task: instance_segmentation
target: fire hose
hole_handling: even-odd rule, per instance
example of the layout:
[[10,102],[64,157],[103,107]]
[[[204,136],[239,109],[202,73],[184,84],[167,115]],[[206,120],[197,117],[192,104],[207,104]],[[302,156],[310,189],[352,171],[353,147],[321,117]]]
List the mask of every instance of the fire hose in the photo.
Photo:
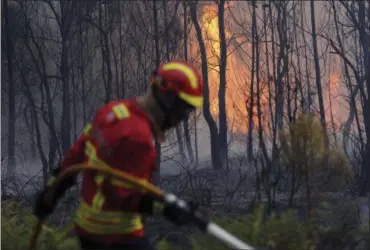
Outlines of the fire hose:
[[[75,165],[62,172],[52,187],[51,197],[53,197],[56,189],[55,187],[59,185],[67,177],[78,174],[83,171],[94,171],[117,178],[137,188],[145,190],[160,202],[169,203],[175,203],[185,211],[187,211],[188,207],[187,203],[171,193],[167,193],[155,186],[147,182],[144,182],[133,176],[122,171],[114,170],[116,169],[102,167],[83,164]],[[205,233],[215,238],[223,243],[227,246],[233,249],[253,250],[254,248],[245,243],[228,232],[210,220],[204,218],[204,216],[194,214],[192,220],[199,229]],[[37,240],[42,230],[43,225],[43,221],[39,220],[36,226],[29,245],[29,250],[34,250],[36,246]]]

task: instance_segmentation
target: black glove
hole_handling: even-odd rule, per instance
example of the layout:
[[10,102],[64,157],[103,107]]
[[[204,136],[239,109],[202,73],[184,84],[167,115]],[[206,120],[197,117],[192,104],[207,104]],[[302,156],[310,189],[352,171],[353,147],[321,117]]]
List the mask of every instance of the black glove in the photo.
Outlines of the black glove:
[[45,197],[48,191],[48,189],[46,188],[42,191],[37,193],[36,195],[36,199],[33,210],[35,215],[39,220],[43,220],[52,213],[55,207],[56,203],[56,199],[52,199],[54,200],[50,203],[52,204],[47,204],[46,199],[46,197]]
[[186,202],[183,204],[176,202],[167,203],[164,207],[163,214],[168,220],[179,226],[182,226],[189,223],[194,221],[195,212],[198,210],[198,205],[191,201],[190,202]]
[[141,197],[139,205],[139,212],[143,214],[153,215],[154,210],[158,210],[162,211],[163,216],[178,226],[182,226],[187,224],[192,223],[196,224],[201,230],[206,230],[207,226],[209,222],[208,217],[204,210],[200,209],[198,205],[192,201],[186,202],[177,198],[177,197],[172,194],[170,199],[165,199],[164,203],[160,202],[156,202],[155,203],[156,199],[149,195],[145,195]]
[[59,168],[54,169],[52,176],[52,177],[47,185],[42,191],[37,193],[36,196],[36,200],[34,206],[34,213],[38,218],[38,219],[42,220],[44,219],[52,213],[56,205],[58,200],[63,196],[67,189],[76,184],[76,176],[72,176],[66,179],[61,183],[58,185],[54,191],[54,193],[49,205],[46,201],[46,196],[54,184],[56,179],[59,174],[61,170],[60,166]]
[[159,212],[163,214],[168,220],[178,225],[183,225],[189,222],[189,217],[192,217],[194,213],[198,207],[195,203],[191,202],[185,203],[178,202],[181,200],[176,199],[170,202],[155,202],[159,200],[157,200],[151,195],[144,195],[140,197],[138,209],[139,213],[152,216],[155,213]]

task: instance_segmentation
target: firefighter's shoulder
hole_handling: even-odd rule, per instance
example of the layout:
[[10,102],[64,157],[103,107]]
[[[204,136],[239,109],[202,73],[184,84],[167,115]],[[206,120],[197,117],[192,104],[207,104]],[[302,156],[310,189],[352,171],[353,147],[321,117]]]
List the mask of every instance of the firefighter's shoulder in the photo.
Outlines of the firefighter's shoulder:
[[104,114],[112,117],[109,119],[114,119],[117,123],[116,128],[121,136],[131,141],[132,140],[143,143],[152,143],[152,135],[150,121],[138,105],[135,100],[125,100],[121,101],[113,101],[107,104],[105,109],[106,113]]
[[101,121],[105,123],[112,123],[120,121],[123,121],[128,122],[135,114],[132,109],[131,106],[132,106],[130,101],[122,100],[118,100],[120,101],[111,101],[107,103],[98,109],[96,113],[95,120],[96,121],[97,120]]

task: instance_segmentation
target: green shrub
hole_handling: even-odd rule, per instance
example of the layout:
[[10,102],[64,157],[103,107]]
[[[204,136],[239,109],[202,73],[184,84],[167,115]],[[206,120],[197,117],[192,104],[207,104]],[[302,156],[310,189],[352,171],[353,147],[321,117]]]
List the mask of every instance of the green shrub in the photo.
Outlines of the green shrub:
[[[272,250],[297,250],[334,249],[338,250],[343,249],[350,249],[363,250],[368,249],[368,231],[364,230],[360,231],[356,228],[350,227],[343,220],[341,225],[335,223],[335,217],[329,218],[330,211],[337,213],[332,209],[327,211],[327,216],[323,210],[320,214],[328,218],[328,223],[325,225],[317,219],[318,224],[313,223],[309,224],[305,224],[299,221],[293,211],[289,211],[278,215],[272,215],[270,219],[264,220],[264,210],[263,206],[258,206],[252,214],[233,218],[223,215],[214,216],[214,221],[231,233],[250,244],[254,246],[267,246]],[[2,239],[1,246],[3,250],[22,250],[27,249],[36,221],[32,215],[30,209],[21,209],[18,202],[11,201],[2,202],[2,221],[1,225],[2,235]],[[38,241],[37,250],[79,250],[78,243],[75,238],[67,237],[66,233],[49,226],[43,230]],[[223,250],[228,248],[209,236],[202,234],[199,230],[194,230],[194,232],[184,236],[188,237],[192,248],[198,250],[205,249],[212,249]],[[172,246],[169,242],[170,236],[160,241],[157,245],[157,250],[182,250],[185,246]],[[328,204],[322,204],[327,210]],[[187,245],[186,249],[192,250]]]
[[[23,250],[28,248],[29,242],[37,222],[35,218],[33,217],[30,209],[21,209],[19,203],[15,201],[6,201],[2,203],[1,220],[2,218],[1,229],[2,236],[1,247],[2,250]],[[37,247],[38,250],[48,250],[52,249],[61,250],[69,250],[78,249],[77,239],[66,238],[66,232],[62,232],[52,227],[44,227],[38,240]]]
[[263,225],[263,236],[265,244],[270,247],[277,250],[297,249],[306,250],[311,250],[315,249],[314,244],[310,236],[310,224],[306,224],[299,222],[294,212],[292,211],[288,211],[278,216],[274,214],[271,219]]
[[165,240],[167,239],[165,239],[161,240],[159,243],[158,241],[157,248],[158,248],[162,250],[169,250],[173,249],[170,244]]
[[[21,209],[18,202],[3,202],[2,207],[2,249],[7,250],[22,250],[27,249],[31,235],[36,222],[29,209]],[[261,234],[265,229],[263,222],[263,208],[259,207],[255,212],[249,215],[238,218],[232,219],[226,216],[220,215],[215,218],[215,222],[221,226],[225,227],[225,229],[251,244],[256,245],[263,245]],[[71,250],[78,249],[78,244],[75,238],[67,238],[66,234],[51,227],[44,229],[38,241],[38,250],[54,249],[59,250]],[[197,231],[189,236],[194,249],[228,249],[214,239]],[[166,239],[162,239],[157,245],[158,250],[181,249],[181,247],[171,246]],[[264,234],[269,243],[278,245],[278,243],[273,243],[276,241],[275,234],[277,233],[271,230]],[[294,225],[296,229],[299,225],[296,221]],[[276,226],[272,222],[271,226]],[[293,227],[288,225],[289,229]],[[270,224],[265,224],[269,226]]]
[[[259,207],[251,214],[246,216],[242,216],[238,218],[230,218],[226,216],[218,214],[218,216],[214,218],[214,222],[228,231],[237,237],[253,245],[261,245],[261,236],[260,238],[261,233],[263,217],[263,207]],[[193,249],[230,249],[225,246],[221,244],[216,240],[207,235],[205,235],[200,232],[195,232],[192,236]]]
[[319,249],[337,250],[344,249],[353,249],[362,250],[368,249],[368,236],[369,232],[367,228],[363,228],[360,224],[358,210],[360,200],[348,199],[344,198],[328,202],[322,202],[318,208],[317,213],[317,226],[316,231],[320,233],[317,237],[317,244]]
[[[266,222],[263,221],[263,214],[264,210],[262,206],[258,206],[252,214],[235,219],[232,219],[222,216],[215,218],[215,222],[236,236],[254,246],[268,246],[272,249],[281,250],[279,249],[286,250],[294,249],[309,250],[314,249],[313,245],[308,236],[308,227],[297,220],[297,219],[293,212],[286,212],[279,216],[274,215],[271,219]],[[193,237],[194,249],[228,249],[217,241],[197,232]]]

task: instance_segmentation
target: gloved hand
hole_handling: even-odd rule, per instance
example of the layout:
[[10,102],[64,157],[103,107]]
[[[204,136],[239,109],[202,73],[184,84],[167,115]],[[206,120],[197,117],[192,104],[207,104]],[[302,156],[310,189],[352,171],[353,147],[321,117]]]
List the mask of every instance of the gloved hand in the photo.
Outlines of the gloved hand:
[[146,195],[142,196],[139,205],[139,212],[145,214],[149,215],[153,215],[154,210],[162,213],[164,217],[178,226],[182,226],[186,224],[193,223],[197,225],[201,230],[205,230],[207,226],[209,221],[206,212],[198,207],[198,205],[191,201],[187,202],[177,198],[174,194],[166,194],[165,197],[164,202],[155,202],[155,200],[152,196]]
[[198,209],[198,205],[191,201],[189,202],[184,203],[186,204],[182,204],[178,202],[169,203],[165,204],[163,211],[163,215],[170,221],[179,226],[182,226],[189,223],[193,221],[195,213]]
[[49,201],[47,200],[49,195],[49,189],[45,188],[44,190],[36,194],[36,198],[34,206],[33,211],[35,215],[39,220],[43,220],[52,213],[54,209],[56,204],[56,200],[55,198]]

